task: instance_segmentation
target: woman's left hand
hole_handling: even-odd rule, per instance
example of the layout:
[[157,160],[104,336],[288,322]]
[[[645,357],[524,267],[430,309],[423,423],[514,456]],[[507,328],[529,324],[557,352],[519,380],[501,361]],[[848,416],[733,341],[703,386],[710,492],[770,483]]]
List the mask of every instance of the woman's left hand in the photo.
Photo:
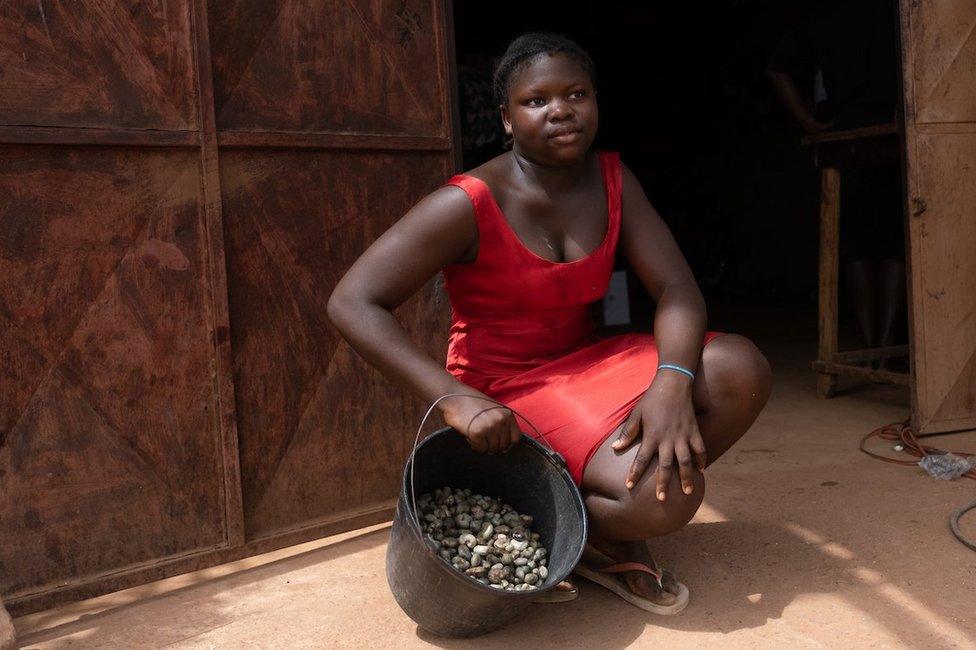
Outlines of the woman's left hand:
[[640,446],[626,480],[627,489],[631,489],[641,477],[656,453],[658,457],[656,492],[658,500],[665,501],[676,458],[683,492],[690,495],[693,491],[693,473],[695,466],[700,472],[706,465],[705,446],[699,430],[692,401],[692,380],[680,374],[660,371],[620,429],[620,435],[611,447],[617,451],[624,450],[640,437]]

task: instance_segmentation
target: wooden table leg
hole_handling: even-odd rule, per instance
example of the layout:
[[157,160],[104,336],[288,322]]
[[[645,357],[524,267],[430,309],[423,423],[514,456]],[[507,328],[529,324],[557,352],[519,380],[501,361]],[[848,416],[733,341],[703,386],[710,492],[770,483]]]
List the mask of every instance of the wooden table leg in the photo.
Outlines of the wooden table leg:
[[[840,170],[836,167],[824,167],[822,171],[820,218],[819,295],[819,345],[818,356],[820,361],[829,362],[837,351],[838,343],[838,302],[839,256],[840,182]],[[830,397],[835,389],[837,378],[835,374],[821,372],[818,376],[817,393],[820,398]]]

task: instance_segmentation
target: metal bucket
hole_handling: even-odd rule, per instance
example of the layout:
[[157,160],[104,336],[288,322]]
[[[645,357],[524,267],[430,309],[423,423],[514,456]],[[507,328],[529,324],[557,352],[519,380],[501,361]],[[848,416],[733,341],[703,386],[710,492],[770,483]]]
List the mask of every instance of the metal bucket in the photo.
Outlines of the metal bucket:
[[[473,637],[499,629],[511,621],[537,597],[566,578],[580,560],[587,536],[587,520],[582,497],[559,454],[526,436],[506,454],[489,455],[475,452],[461,435],[450,427],[434,433],[415,448],[405,468],[386,557],[387,578],[394,597],[405,613],[421,627],[435,634],[448,637]],[[542,542],[548,549],[548,577],[538,590],[505,592],[481,584],[460,573],[428,546],[417,519],[415,508],[416,496],[446,486],[498,498],[520,512],[533,516],[533,531],[540,534]]]

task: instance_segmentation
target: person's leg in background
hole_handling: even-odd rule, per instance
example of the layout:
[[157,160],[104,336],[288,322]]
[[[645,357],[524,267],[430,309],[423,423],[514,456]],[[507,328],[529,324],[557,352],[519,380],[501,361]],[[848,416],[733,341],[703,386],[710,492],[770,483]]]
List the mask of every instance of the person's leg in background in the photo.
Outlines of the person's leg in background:
[[850,308],[854,314],[863,347],[868,348],[878,347],[878,322],[879,300],[877,288],[878,284],[878,264],[876,260],[859,259],[845,262],[845,270]]
[[906,315],[905,313],[907,298],[906,284],[905,263],[903,259],[885,259],[878,262],[878,295],[879,305],[877,346],[884,347],[896,345],[902,340]]
[[[890,347],[904,341],[906,293],[904,254],[904,230],[901,203],[900,168],[896,165],[852,167],[844,171],[841,187],[841,236],[840,249],[843,262],[850,307],[854,315],[863,348]],[[889,361],[883,365],[894,370],[900,364]],[[872,362],[872,366],[879,367],[881,362]]]
[[[901,171],[900,165],[894,164],[880,168],[877,172],[877,191],[880,197],[878,219],[876,226],[878,247],[876,254],[878,258],[878,346],[887,347],[907,342],[907,309],[906,246]],[[883,365],[886,369],[907,372],[909,368],[906,359],[887,359]]]

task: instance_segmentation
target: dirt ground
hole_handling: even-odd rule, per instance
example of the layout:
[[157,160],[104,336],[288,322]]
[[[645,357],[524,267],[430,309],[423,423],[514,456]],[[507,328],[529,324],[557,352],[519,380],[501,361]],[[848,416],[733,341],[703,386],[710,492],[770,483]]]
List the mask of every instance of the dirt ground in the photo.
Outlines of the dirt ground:
[[[677,534],[653,542],[658,559],[690,587],[691,603],[683,613],[667,618],[653,616],[624,603],[605,590],[580,579],[581,598],[569,604],[537,605],[512,626],[472,642],[441,639],[423,632],[396,607],[383,575],[388,526],[378,526],[16,619],[15,624],[23,647],[235,647],[583,647],[750,647],[976,647],[976,555],[952,538],[947,523],[950,511],[976,497],[976,481],[934,481],[919,470],[875,461],[856,450],[860,436],[877,426],[906,418],[909,409],[907,389],[846,381],[840,395],[825,402],[815,398],[815,378],[809,368],[815,338],[806,324],[795,329],[772,319],[750,331],[773,362],[776,383],[770,405],[741,443],[708,470],[706,503],[691,524]],[[976,452],[976,432],[926,439],[933,445]],[[971,516],[963,530],[976,538],[976,516]]]

